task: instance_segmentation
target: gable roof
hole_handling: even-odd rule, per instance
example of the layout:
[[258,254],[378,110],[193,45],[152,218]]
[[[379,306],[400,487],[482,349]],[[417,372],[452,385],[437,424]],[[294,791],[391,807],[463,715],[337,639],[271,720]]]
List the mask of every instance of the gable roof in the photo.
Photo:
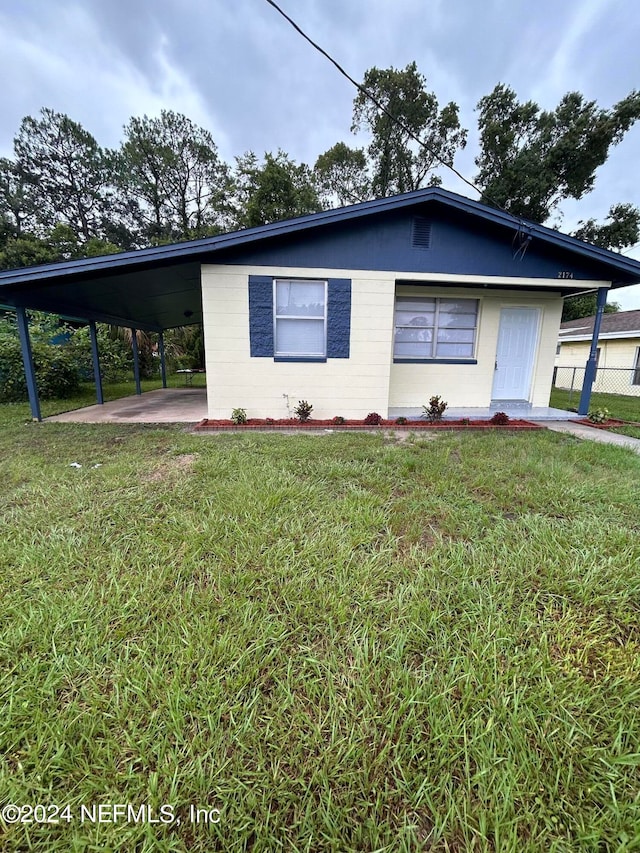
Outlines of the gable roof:
[[[447,258],[456,239],[472,231],[481,232],[485,244],[500,245],[500,261],[493,274],[552,278],[552,271],[570,268],[566,278],[611,281],[613,287],[640,282],[639,262],[445,190],[432,187],[401,195],[366,202],[213,237],[104,256],[37,266],[0,272],[0,304],[52,311],[85,319],[93,319],[152,329],[163,328],[201,320],[200,263],[246,263],[303,266],[299,258],[321,259],[305,265],[340,268],[405,270],[396,264],[402,249],[401,245],[385,264],[385,240],[403,216],[436,214],[449,222]],[[491,274],[473,267],[479,257],[493,271],[494,257],[475,243],[471,252],[458,252],[458,263],[468,263],[461,271]],[[451,272],[442,267],[444,253],[430,257],[434,272]],[[514,266],[514,247],[519,248],[528,268]],[[407,262],[406,271],[420,271]],[[556,290],[562,292],[563,281],[559,281]],[[360,244],[350,238],[358,233]]]
[[[640,310],[631,310],[617,313],[603,314],[600,330],[600,338],[614,337],[618,338],[631,337],[640,337]],[[593,332],[595,316],[563,322],[560,328],[560,340],[579,340],[583,338],[590,340]]]

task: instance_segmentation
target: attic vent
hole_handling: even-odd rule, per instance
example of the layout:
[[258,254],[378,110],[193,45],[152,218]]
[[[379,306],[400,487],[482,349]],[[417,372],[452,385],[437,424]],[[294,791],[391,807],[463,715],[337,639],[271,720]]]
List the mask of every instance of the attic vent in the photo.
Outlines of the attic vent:
[[413,219],[412,234],[412,247],[422,249],[429,249],[431,240],[431,221],[423,217],[416,217]]

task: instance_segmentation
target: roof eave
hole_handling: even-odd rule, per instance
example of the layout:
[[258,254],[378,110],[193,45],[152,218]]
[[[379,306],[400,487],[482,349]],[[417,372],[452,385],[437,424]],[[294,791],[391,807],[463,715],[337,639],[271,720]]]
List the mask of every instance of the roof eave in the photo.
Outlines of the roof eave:
[[604,265],[624,276],[629,276],[631,280],[612,280],[612,289],[640,282],[640,262],[592,245],[557,231],[437,187],[432,187],[397,196],[370,201],[208,238],[104,256],[30,267],[0,272],[0,286],[47,278],[84,275],[125,267],[137,267],[148,264],[176,261],[210,254],[229,248],[323,226],[429,202],[436,202],[510,229],[521,228],[545,241]]

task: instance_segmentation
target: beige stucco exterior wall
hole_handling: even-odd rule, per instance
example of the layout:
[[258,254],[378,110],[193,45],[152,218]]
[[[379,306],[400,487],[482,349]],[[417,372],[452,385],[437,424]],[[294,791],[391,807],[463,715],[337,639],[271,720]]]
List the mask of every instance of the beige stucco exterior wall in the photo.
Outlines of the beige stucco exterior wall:
[[[250,358],[248,287],[248,275],[257,272],[255,267],[228,266],[224,267],[202,266],[202,278],[209,418],[228,418],[235,407],[246,408],[249,417],[288,417],[299,400],[306,399],[314,405],[313,417],[328,418],[337,415],[359,419],[372,411],[387,414],[394,297],[393,282],[386,276],[378,278],[376,273],[312,269],[286,269],[286,276],[318,278],[352,278],[350,359],[329,359],[326,363],[275,362],[271,358]],[[259,274],[283,276],[283,269],[260,267]]]
[[[600,392],[617,393],[632,396],[640,396],[640,386],[632,383],[637,351],[640,346],[640,337],[599,340],[600,355],[598,363],[598,370],[593,390]],[[562,343],[560,353],[556,358],[558,369],[557,384],[561,387],[570,386],[572,371],[565,369],[575,367],[579,369],[574,382],[581,386],[584,369],[590,352],[590,341],[568,341]]]
[[[389,408],[422,406],[432,394],[441,394],[451,406],[489,406],[491,395],[501,307],[538,307],[540,314],[537,353],[534,366],[530,399],[535,406],[548,406],[562,305],[561,297],[548,291],[520,293],[515,290],[490,291],[492,285],[524,283],[518,281],[450,275],[447,288],[442,287],[443,277],[432,274],[412,274],[410,279],[431,284],[429,296],[467,296],[481,299],[477,344],[477,365],[413,364],[393,364],[394,304],[397,280],[408,279],[407,273],[297,268],[202,265],[202,284],[209,418],[228,418],[235,407],[246,408],[249,417],[287,417],[300,399],[306,399],[314,405],[313,417],[324,418],[340,415],[356,419],[374,410],[386,417]],[[326,363],[282,362],[250,357],[248,289],[249,274],[282,276],[285,271],[287,276],[318,278],[351,278],[352,284],[350,359],[329,359]],[[549,287],[550,281],[536,279],[525,283],[532,287]]]

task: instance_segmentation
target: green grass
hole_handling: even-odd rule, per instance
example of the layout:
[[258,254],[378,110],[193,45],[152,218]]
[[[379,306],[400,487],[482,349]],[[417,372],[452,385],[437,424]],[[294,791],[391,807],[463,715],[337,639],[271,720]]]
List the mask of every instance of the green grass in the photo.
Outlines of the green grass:
[[621,434],[629,436],[635,438],[640,438],[640,427],[634,426],[625,426],[623,427],[616,428],[611,431]]
[[[640,422],[640,397],[634,397],[615,394],[592,393],[590,408],[608,408],[611,417],[628,421]],[[571,394],[566,390],[553,388],[551,393],[550,406],[558,408],[577,411],[580,397],[580,390],[575,391]]]
[[[0,788],[3,802],[71,805],[72,823],[0,827],[2,851],[397,851],[632,851],[640,849],[640,527],[638,512],[640,458],[627,451],[550,433],[448,434],[397,441],[381,435],[193,435],[175,427],[5,423],[0,433],[2,539],[0,543]],[[181,824],[80,823],[79,806],[99,803],[172,804]],[[188,821],[187,805],[220,809],[220,824],[208,828]]]

